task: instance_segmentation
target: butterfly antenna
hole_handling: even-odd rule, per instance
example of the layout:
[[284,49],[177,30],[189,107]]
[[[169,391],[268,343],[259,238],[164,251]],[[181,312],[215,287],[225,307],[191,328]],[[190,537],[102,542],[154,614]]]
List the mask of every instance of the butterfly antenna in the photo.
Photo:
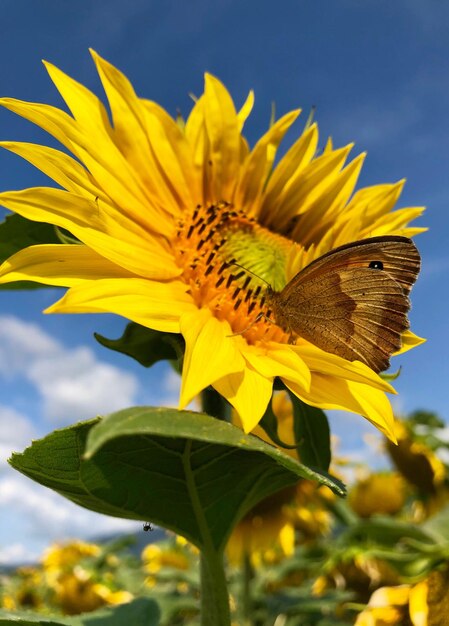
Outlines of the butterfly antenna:
[[230,265],[234,265],[241,268],[242,269],[246,272],[252,275],[266,284],[270,289],[272,288],[270,284],[264,279],[252,271],[236,262],[232,261],[231,263],[230,261]]

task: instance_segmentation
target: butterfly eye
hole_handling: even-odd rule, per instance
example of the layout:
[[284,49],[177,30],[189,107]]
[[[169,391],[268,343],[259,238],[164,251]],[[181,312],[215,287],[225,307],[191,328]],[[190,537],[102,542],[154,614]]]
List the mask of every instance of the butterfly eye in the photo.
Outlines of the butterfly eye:
[[383,268],[383,263],[380,261],[371,261],[369,265],[369,268],[373,269],[382,270]]

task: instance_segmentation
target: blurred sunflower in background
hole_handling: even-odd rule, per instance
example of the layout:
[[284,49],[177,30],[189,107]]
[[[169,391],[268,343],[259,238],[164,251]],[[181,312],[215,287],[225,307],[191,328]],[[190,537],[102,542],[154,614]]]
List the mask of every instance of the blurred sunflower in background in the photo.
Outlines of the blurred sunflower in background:
[[401,585],[394,587],[383,587],[376,590],[372,595],[366,608],[356,619],[355,626],[437,626],[446,624],[449,613],[449,581],[447,567],[444,571],[433,571],[425,580],[413,585]]
[[[31,246],[18,252],[0,267],[0,282],[27,280],[69,288],[65,296],[46,311],[64,313],[112,312],[154,330],[182,334],[186,344],[179,407],[184,407],[209,384],[239,412],[246,433],[260,421],[271,397],[274,378],[278,377],[304,402],[322,408],[348,410],[365,416],[388,436],[393,438],[393,414],[385,392],[394,392],[392,386],[360,361],[352,362],[325,352],[299,337],[291,344],[287,332],[261,315],[269,316],[265,293],[267,284],[279,291],[302,267],[336,246],[369,237],[390,234],[412,236],[426,229],[407,225],[422,213],[422,208],[394,209],[404,181],[354,190],[365,154],[347,162],[352,145],[334,149],[330,140],[319,153],[317,124],[309,124],[275,165],[278,147],[301,111],[291,111],[273,123],[251,149],[241,131],[254,105],[252,92],[239,111],[219,79],[206,74],[204,93],[196,100],[186,121],[176,120],[154,102],[137,97],[127,77],[96,54],[92,53],[108,99],[111,117],[96,95],[47,62],[48,72],[72,114],[54,107],[4,98],[0,104],[45,129],[75,156],[45,146],[7,141],[0,145],[33,163],[62,188],[40,187],[0,194],[0,204],[30,220],[50,223],[70,233],[73,245],[59,244]],[[407,331],[403,338],[403,350],[416,345],[420,340]]]

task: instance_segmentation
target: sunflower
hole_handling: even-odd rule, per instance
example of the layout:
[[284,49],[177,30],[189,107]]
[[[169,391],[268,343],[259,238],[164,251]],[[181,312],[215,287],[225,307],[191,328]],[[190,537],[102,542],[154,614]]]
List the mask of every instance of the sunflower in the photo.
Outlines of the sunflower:
[[373,593],[365,610],[360,613],[356,619],[355,626],[425,626],[432,623],[445,623],[438,620],[445,613],[436,613],[432,616],[439,621],[428,621],[429,614],[428,597],[428,582],[424,581],[414,585],[402,585],[394,587],[381,587]]
[[292,556],[295,545],[295,528],[290,510],[295,496],[295,487],[288,487],[263,500],[247,513],[234,529],[226,548],[227,556],[230,562],[234,565],[241,564],[246,556],[250,559],[252,566],[257,567],[264,563],[268,564],[278,562],[287,557]]
[[406,483],[402,475],[396,472],[376,472],[360,478],[352,487],[349,492],[348,499],[348,503],[354,512],[361,517],[367,518],[377,514],[390,515],[394,515],[400,512],[405,504],[407,493],[407,488]]
[[[292,344],[287,333],[268,318],[266,284],[279,291],[306,263],[341,244],[375,235],[396,234],[411,236],[425,229],[406,226],[422,212],[421,207],[392,211],[404,181],[353,191],[364,159],[363,154],[346,163],[352,145],[334,149],[330,140],[319,154],[317,124],[308,125],[275,166],[278,145],[301,111],[295,110],[277,119],[251,149],[241,132],[254,103],[252,92],[238,112],[227,90],[217,78],[206,74],[204,93],[196,100],[185,123],[172,117],[154,102],[137,97],[126,76],[92,52],[108,101],[112,118],[96,95],[47,62],[46,68],[72,114],[54,107],[4,98],[2,105],[47,130],[72,154],[30,143],[2,142],[3,147],[22,156],[54,180],[61,188],[40,187],[0,194],[0,203],[30,220],[51,223],[72,233],[78,245],[37,245],[21,250],[0,267],[0,280],[4,283],[23,279],[69,288],[65,295],[47,310],[52,313],[112,312],[154,330],[182,334],[186,345],[180,396],[181,409],[209,384],[239,412],[245,432],[251,431],[265,412],[276,376],[304,402],[321,408],[346,410],[363,415],[393,439],[393,414],[385,392],[395,392],[390,385],[366,365],[330,354],[299,338]],[[409,332],[402,340],[406,349],[420,342]]]

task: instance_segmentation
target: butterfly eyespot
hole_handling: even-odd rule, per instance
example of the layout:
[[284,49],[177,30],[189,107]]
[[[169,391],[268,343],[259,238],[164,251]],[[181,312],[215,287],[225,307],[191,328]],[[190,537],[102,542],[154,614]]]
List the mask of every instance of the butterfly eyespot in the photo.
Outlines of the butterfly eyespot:
[[369,268],[372,269],[383,270],[383,263],[380,261],[371,261],[369,265]]

